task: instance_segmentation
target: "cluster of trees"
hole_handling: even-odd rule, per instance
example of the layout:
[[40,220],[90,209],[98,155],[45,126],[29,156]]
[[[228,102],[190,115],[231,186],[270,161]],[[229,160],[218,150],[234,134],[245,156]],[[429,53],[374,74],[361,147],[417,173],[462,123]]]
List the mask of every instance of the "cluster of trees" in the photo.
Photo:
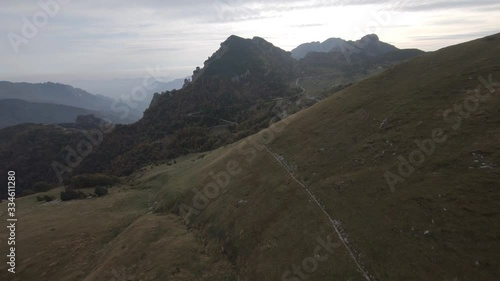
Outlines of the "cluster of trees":
[[[85,199],[89,197],[100,197],[108,194],[108,188],[120,183],[122,181],[117,177],[104,174],[85,174],[74,176],[70,179],[69,184],[60,194],[60,200],[65,201],[80,199]],[[29,190],[24,195],[31,195],[37,193],[47,192],[55,187],[54,185],[43,181],[36,183],[33,187],[33,191]],[[36,196],[36,200],[40,202],[50,202],[56,199],[54,198],[56,197],[46,194]],[[89,194],[82,191],[85,188],[94,188],[94,193]]]
[[36,197],[37,201],[41,202],[43,201],[47,202],[51,202],[51,201],[55,200],[55,197],[49,195],[46,195],[42,196],[38,196]]
[[[97,174],[84,174],[71,177],[70,185],[62,192],[60,196],[62,201],[66,201],[78,199],[84,199],[90,196],[100,197],[104,196],[108,194],[108,188],[120,183],[120,179],[115,176],[111,176],[104,174],[99,173]],[[94,194],[87,194],[80,190],[84,188],[91,188],[94,187]]]
[[[52,125],[28,124],[22,124],[16,126],[5,128],[0,130],[0,167],[0,172],[5,174],[10,170],[14,170],[19,177],[16,178],[16,187],[18,195],[27,195],[40,192],[44,192],[59,185],[56,174],[52,168],[51,163],[63,154],[63,149],[68,146],[75,147],[79,140],[84,137],[83,132],[67,129]],[[6,196],[7,192],[0,192],[2,196]],[[5,185],[1,188],[8,188]]]

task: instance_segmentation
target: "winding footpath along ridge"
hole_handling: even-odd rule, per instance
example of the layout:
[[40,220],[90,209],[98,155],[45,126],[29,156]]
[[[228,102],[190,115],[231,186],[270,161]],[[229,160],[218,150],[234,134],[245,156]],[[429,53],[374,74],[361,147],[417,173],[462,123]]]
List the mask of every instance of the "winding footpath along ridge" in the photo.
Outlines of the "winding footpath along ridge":
[[348,243],[347,237],[342,234],[339,228],[340,222],[332,218],[332,217],[319,202],[316,197],[306,186],[306,185],[296,178],[293,173],[281,159],[279,159],[283,157],[281,157],[273,152],[266,146],[267,152],[271,154],[276,161],[281,165],[292,178],[295,181],[301,186],[302,186],[311,198],[321,210],[327,217],[336,233],[339,239],[342,243],[345,248],[348,252],[351,258],[356,265],[359,270],[367,281],[375,281],[375,279],[371,277],[368,273],[363,267],[358,259],[354,253],[351,246]]

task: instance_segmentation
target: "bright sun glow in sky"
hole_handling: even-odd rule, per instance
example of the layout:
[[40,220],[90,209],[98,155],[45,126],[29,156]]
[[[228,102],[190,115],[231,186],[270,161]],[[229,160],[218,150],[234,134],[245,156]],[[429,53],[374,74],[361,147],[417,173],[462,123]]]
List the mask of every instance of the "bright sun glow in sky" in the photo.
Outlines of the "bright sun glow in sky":
[[[175,78],[188,76],[197,65],[202,66],[204,61],[217,50],[221,42],[232,34],[248,38],[259,36],[288,51],[305,42],[320,41],[333,37],[356,40],[367,34],[377,33],[382,41],[393,44],[400,48],[418,48],[429,51],[499,32],[500,20],[498,16],[500,2],[496,0],[461,0],[395,1],[365,0],[309,1],[295,0],[287,1],[275,0],[265,1],[221,0],[209,1],[195,0],[173,1],[150,0],[136,1],[130,0],[88,1],[66,0],[43,0],[39,1],[18,0],[14,1],[3,1],[0,7],[0,56],[2,60],[0,67],[0,80],[39,82],[49,81],[66,82],[78,79],[140,78],[146,74],[146,68],[160,68],[164,76]],[[34,33],[27,37],[22,34],[27,21],[33,24],[35,19],[42,22]],[[40,3],[58,3],[47,10]],[[52,11],[45,19],[42,14]]]

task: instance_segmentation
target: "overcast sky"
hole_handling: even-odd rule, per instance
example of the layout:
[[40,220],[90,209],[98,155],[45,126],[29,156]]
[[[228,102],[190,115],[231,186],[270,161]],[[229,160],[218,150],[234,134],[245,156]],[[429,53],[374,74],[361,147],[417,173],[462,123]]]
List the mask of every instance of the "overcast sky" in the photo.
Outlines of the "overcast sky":
[[[202,66],[204,61],[217,50],[221,42],[232,34],[248,38],[259,36],[288,51],[302,43],[323,40],[332,37],[354,40],[371,33],[377,33],[381,40],[403,48],[418,48],[429,51],[495,33],[500,32],[500,0],[433,0],[411,1],[347,0],[330,1],[272,0],[189,0],[177,1],[155,0],[40,0],[1,0],[0,9],[0,80],[39,82],[48,81],[65,82],[80,79],[140,78],[146,76],[148,67],[161,69],[162,75],[175,78],[188,76],[197,65]],[[52,5],[44,9],[40,3],[57,3],[57,7]],[[25,27],[35,24],[36,31]]]

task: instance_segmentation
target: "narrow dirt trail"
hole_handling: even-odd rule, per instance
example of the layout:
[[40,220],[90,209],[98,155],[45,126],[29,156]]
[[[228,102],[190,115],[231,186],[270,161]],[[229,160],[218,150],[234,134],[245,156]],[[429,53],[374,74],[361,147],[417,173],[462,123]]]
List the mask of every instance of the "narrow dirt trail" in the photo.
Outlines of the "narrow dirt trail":
[[302,76],[301,78],[297,78],[296,83],[295,83],[297,87],[300,87],[302,91],[302,93],[300,93],[305,95],[306,91],[305,88],[302,87],[299,83],[300,79],[303,78]]
[[342,243],[345,248],[348,252],[351,258],[356,265],[358,269],[362,274],[364,278],[368,281],[375,281],[368,273],[363,267],[349,244],[347,238],[343,235],[338,226],[340,225],[339,221],[333,219],[332,217],[319,202],[316,197],[304,183],[297,179],[293,173],[287,166],[280,158],[280,157],[273,152],[266,146],[266,149],[273,157],[286,171],[292,178],[296,182],[301,186],[302,186],[309,196],[316,204],[327,217],[336,233],[339,239]]

